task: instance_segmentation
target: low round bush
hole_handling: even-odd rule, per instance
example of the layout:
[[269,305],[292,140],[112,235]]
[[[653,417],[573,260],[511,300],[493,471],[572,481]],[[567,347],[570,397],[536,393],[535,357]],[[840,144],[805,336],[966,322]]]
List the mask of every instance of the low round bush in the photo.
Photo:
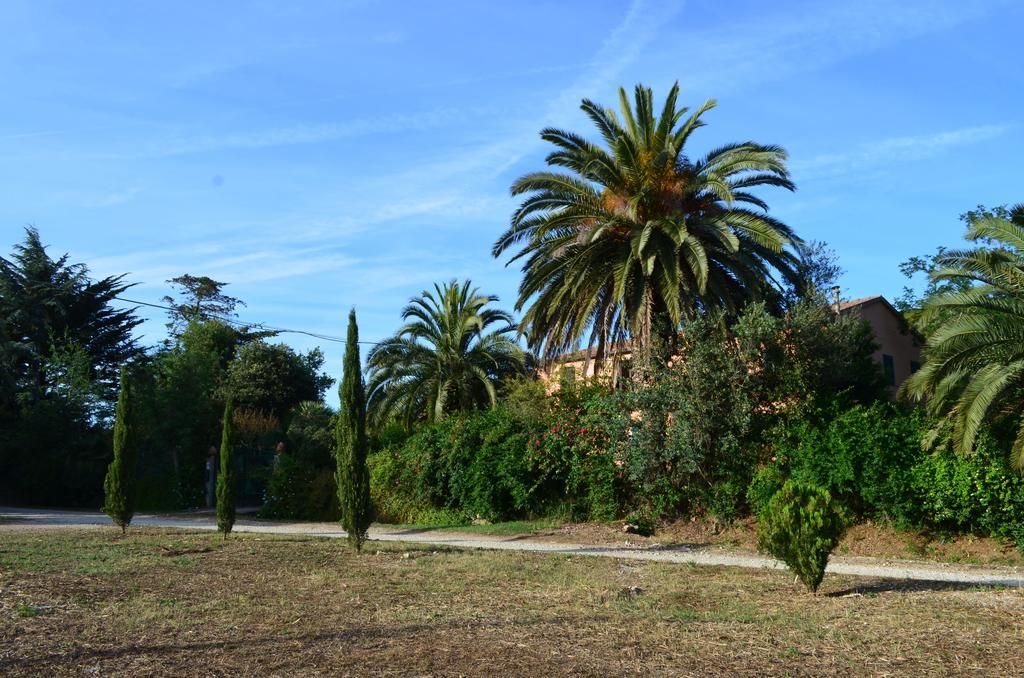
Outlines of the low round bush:
[[785,563],[811,592],[816,592],[823,578],[830,555],[845,533],[847,526],[847,521],[841,508],[828,491],[815,485],[789,480],[771,499],[758,521],[758,549],[768,553]]

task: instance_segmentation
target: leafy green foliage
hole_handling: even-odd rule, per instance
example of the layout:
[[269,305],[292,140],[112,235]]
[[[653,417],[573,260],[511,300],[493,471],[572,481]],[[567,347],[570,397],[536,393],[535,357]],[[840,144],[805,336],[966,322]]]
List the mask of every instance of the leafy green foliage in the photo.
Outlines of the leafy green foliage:
[[260,512],[262,517],[315,520],[340,520],[339,500],[335,476],[336,464],[334,455],[336,422],[333,414],[322,402],[301,402],[291,415],[284,448],[268,482],[265,502]]
[[790,301],[814,299],[820,302],[831,303],[832,288],[844,272],[839,263],[838,255],[824,242],[818,241],[794,243],[798,257],[797,270],[798,278],[796,283],[789,292]]
[[362,548],[373,516],[370,498],[370,479],[367,464],[368,442],[366,434],[366,403],[358,343],[358,330],[354,308],[349,315],[343,377],[339,392],[341,407],[337,427],[337,485],[342,524],[347,533],[350,545],[358,551]]
[[751,513],[756,516],[764,512],[773,496],[782,488],[786,479],[781,464],[772,462],[761,467],[752,476],[746,492],[746,501]]
[[758,549],[768,553],[784,562],[810,591],[816,592],[823,578],[830,555],[845,533],[848,524],[840,506],[826,490],[811,484],[789,480],[771,499],[758,521]]
[[216,484],[216,509],[218,530],[226,537],[231,531],[235,522],[236,515],[235,498],[235,475],[234,464],[235,438],[233,428],[234,404],[229,398],[224,407],[221,444],[219,452],[220,456],[220,467]]
[[921,523],[939,530],[989,535],[1014,541],[1019,549],[1024,549],[1024,479],[1008,462],[1002,447],[996,443],[989,434],[981,435],[973,455],[958,454],[947,447],[923,456],[910,471],[909,475],[917,490]]
[[113,436],[113,459],[110,464],[104,482],[105,499],[103,509],[124,533],[131,521],[134,514],[136,499],[135,472],[138,440],[136,435],[130,383],[127,377],[127,372],[123,369],[121,373]]
[[[971,278],[938,276],[934,275],[944,268],[944,258],[950,249],[946,247],[940,245],[932,255],[912,256],[900,263],[899,268],[902,274],[911,281],[922,274],[925,279],[923,288],[919,291],[908,285],[904,287],[901,294],[894,302],[894,306],[922,333],[929,334],[937,327],[939,319],[948,314],[942,312],[930,314],[926,322],[922,322],[922,312],[925,306],[932,298],[965,291],[975,285]],[[1011,210],[1004,206],[989,208],[979,204],[976,208],[960,215],[960,220],[969,227],[975,222],[984,219],[994,219],[1011,220],[1012,216]]]
[[220,320],[199,320],[190,322],[172,343],[157,351],[140,375],[140,427],[144,442],[140,460],[140,476],[146,508],[170,510],[202,505],[204,493],[205,462],[209,448],[217,443],[225,398],[231,397],[237,408],[236,464],[240,470],[237,489],[240,501],[257,501],[263,494],[265,482],[270,482],[273,449],[285,434],[276,424],[286,427],[292,411],[304,400],[319,400],[331,380],[320,372],[324,358],[317,349],[302,355],[287,347],[250,339]]
[[564,514],[579,520],[613,520],[631,512],[655,521],[705,511],[726,522],[744,513],[750,475],[765,459],[767,434],[783,416],[799,419],[831,399],[846,404],[856,397],[876,398],[882,382],[870,357],[874,345],[862,322],[836,318],[827,308],[801,301],[782,318],[771,316],[763,306],[753,305],[731,325],[715,314],[688,322],[675,359],[647,380],[633,382],[630,388],[614,392],[588,384],[565,387],[549,398],[540,382],[519,381],[506,390],[504,402],[489,411],[470,413],[425,426],[404,443],[385,449],[374,457],[375,501],[383,516],[406,523],[431,510],[451,511],[464,520],[479,517],[493,521]]
[[301,402],[322,400],[325,390],[333,383],[333,379],[321,373],[325,358],[319,349],[314,349],[306,354],[299,354],[285,344],[270,344],[259,340],[243,344],[229,365],[221,389],[230,393],[237,403],[282,417]]
[[873,347],[869,331],[861,320],[837,319],[826,307],[809,301],[796,304],[782,318],[770,315],[762,305],[751,305],[730,326],[724,317],[713,314],[688,322],[680,342],[680,355],[653,373],[653,378],[617,395],[617,410],[632,413],[628,419],[609,420],[604,427],[621,451],[631,488],[656,518],[705,510],[727,522],[743,512],[744,497],[754,468],[762,461],[766,433],[784,416],[799,418],[800,414],[834,398],[846,403],[856,399],[872,400],[880,396],[882,380],[870,357]]
[[84,264],[70,263],[68,255],[51,259],[36,229],[28,227],[24,241],[15,246],[11,258],[0,258],[0,500],[7,502],[96,507],[102,500],[102,483],[110,457],[110,428],[121,365],[141,358],[141,352],[131,333],[141,321],[132,309],[118,310],[112,307],[116,297],[130,288],[121,275],[94,280]]
[[482,295],[466,281],[460,284],[453,280],[411,299],[402,314],[405,324],[396,335],[377,344],[368,354],[369,406],[374,424],[381,426],[395,417],[408,427],[417,420],[435,421],[450,413],[494,405],[497,401],[497,393],[504,381],[525,371],[527,357],[510,335],[514,332],[512,317],[503,311],[485,307],[498,298]]
[[[630,484],[647,505],[647,510],[657,518],[709,508],[711,489],[746,469],[748,444],[755,435],[754,400],[751,393],[750,376],[744,365],[726,350],[725,336],[714,321],[701,319],[688,325],[684,343],[686,364],[676,363],[657,372],[653,382],[620,395],[622,410],[635,413],[615,438],[622,441],[624,460]],[[730,508],[724,519],[732,518],[736,510]]]
[[747,488],[747,501],[753,513],[761,514],[770,498],[789,479],[821,486],[851,510],[851,517],[890,521],[897,526],[946,532],[970,533],[1009,539],[1024,547],[1024,479],[1010,466],[999,438],[986,429],[971,455],[958,454],[948,444],[932,451],[922,449],[920,440],[931,424],[922,411],[891,403],[878,403],[868,406],[856,406],[849,409],[825,408],[812,416],[789,419],[770,433],[772,460],[760,467]]
[[610,392],[599,386],[587,385],[561,391],[551,401],[539,441],[530,452],[531,467],[543,472],[550,504],[555,507],[560,501],[573,519],[611,521],[621,516],[626,499],[625,476],[619,449],[612,437],[628,416],[617,408],[618,404]]
[[889,520],[902,525],[918,524],[921,519],[917,489],[913,483],[911,470],[921,457],[920,440],[925,424],[923,413],[918,410],[887,402],[876,402],[868,406],[858,405],[845,409],[838,404],[798,417],[789,418],[773,430],[769,437],[774,463],[775,473],[766,471],[752,487],[755,494],[761,493],[758,503],[763,502],[763,487],[771,477],[776,479],[789,478],[823,487],[858,516]]
[[928,336],[924,353],[925,365],[906,382],[904,389],[911,396],[926,400],[928,410],[942,424],[933,432],[932,441],[949,434],[956,451],[971,453],[984,422],[1011,421],[1017,430],[1010,451],[1011,463],[1019,469],[1024,469],[1024,421],[1020,414],[1020,405],[1024,400],[1024,363],[1019,348],[1024,329],[1024,207],[1023,203],[1011,209],[1006,217],[985,216],[972,220],[966,238],[988,244],[975,249],[944,252],[937,260],[942,267],[931,274],[932,281],[971,282],[970,288],[930,297],[921,315],[921,322],[927,324],[933,317],[940,320]]
[[236,306],[245,306],[243,300],[224,294],[223,289],[228,283],[217,281],[205,276],[196,276],[185,274],[166,281],[170,285],[174,286],[182,299],[178,300],[171,296],[166,296],[161,300],[170,307],[168,328],[172,335],[179,335],[189,323],[211,319],[224,320],[235,316]]
[[375,455],[375,496],[381,516],[404,523],[414,520],[414,515],[427,513],[434,509],[443,509],[459,516],[462,520],[481,518],[492,521],[503,520],[522,515],[532,498],[525,455],[529,435],[505,409],[499,406],[493,409],[451,416],[423,428],[397,449],[387,449]]
[[462,522],[477,518],[493,521],[567,514],[578,520],[611,520],[619,515],[622,498],[622,474],[598,425],[606,393],[592,388],[546,398],[540,383],[522,381],[510,390],[506,402],[490,409],[453,415],[423,428],[401,444],[384,449],[372,457],[374,500],[381,518],[398,522],[448,521]]
[[623,89],[619,89],[619,113],[586,99],[580,107],[598,129],[604,144],[594,143],[574,133],[550,128],[541,131],[541,138],[555,146],[546,163],[560,171],[535,172],[517,179],[512,186],[512,195],[527,196],[492,249],[494,257],[518,247],[512,259],[525,261],[516,309],[527,307],[521,325],[532,347],[551,357],[586,341],[597,345],[599,361],[611,344],[630,338],[638,355],[646,355],[656,337],[671,345],[681,321],[713,307],[736,311],[753,298],[781,306],[783,290],[773,283],[778,278],[799,285],[796,257],[787,247],[799,241],[789,227],[767,214],[767,204],[749,190],[769,186],[794,190],[786,165],[787,154],[781,147],[747,142],[723,145],[700,158],[689,158],[685,148],[695,130],[705,125],[701,117],[717,104],[710,100],[691,113],[677,104],[679,86],[675,84],[658,113],[651,89],[637,85],[632,103]]
[[190,322],[173,345],[157,352],[147,370],[149,375],[144,402],[140,403],[142,432],[145,442],[140,461],[140,483],[149,490],[142,495],[149,508],[182,508],[200,506],[204,498],[205,464],[210,447],[216,447],[222,427],[224,401],[218,396],[229,365],[234,357],[237,346],[237,333],[222,321],[208,320]]
[[80,348],[87,355],[92,379],[103,385],[109,400],[114,400],[120,367],[141,353],[131,333],[141,322],[132,309],[115,310],[110,303],[132,286],[123,282],[124,275],[93,280],[86,265],[70,263],[67,253],[55,260],[49,256],[37,230],[29,226],[24,243],[15,246],[11,259],[0,257],[0,319],[9,347],[14,350],[15,381],[24,399],[35,400],[46,397],[51,384],[46,378],[45,371],[53,352],[71,346]]

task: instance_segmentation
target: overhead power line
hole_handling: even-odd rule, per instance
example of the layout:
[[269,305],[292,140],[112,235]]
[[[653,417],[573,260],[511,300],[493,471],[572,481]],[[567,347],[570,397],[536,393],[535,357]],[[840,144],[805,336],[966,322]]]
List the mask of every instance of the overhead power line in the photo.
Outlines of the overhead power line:
[[[344,344],[348,342],[345,338],[302,330],[284,328],[268,325],[264,323],[257,323],[242,321],[237,319],[201,311],[200,314],[205,318],[218,320],[228,324],[248,329],[252,328],[279,333],[286,333],[299,334],[330,342]],[[169,306],[117,296],[113,298],[123,302],[180,313],[180,309]],[[357,342],[366,345],[376,345],[381,342],[365,341]]]

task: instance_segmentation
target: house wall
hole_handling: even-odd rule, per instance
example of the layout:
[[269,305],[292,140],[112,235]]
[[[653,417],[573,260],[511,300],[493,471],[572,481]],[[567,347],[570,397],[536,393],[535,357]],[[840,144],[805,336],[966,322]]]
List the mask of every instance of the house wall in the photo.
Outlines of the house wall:
[[916,369],[921,364],[921,346],[918,340],[898,315],[884,301],[869,303],[855,309],[856,313],[870,324],[873,330],[875,342],[880,348],[872,355],[874,359],[884,370],[885,356],[891,356],[893,371],[890,387],[891,394],[895,395],[896,390]]
[[561,387],[563,370],[567,368],[574,370],[574,378],[576,383],[592,379],[596,376],[602,379],[611,379],[619,367],[621,360],[627,360],[631,355],[627,352],[615,358],[607,358],[602,365],[600,370],[595,371],[595,361],[583,358],[553,361],[538,370],[538,375],[545,384],[547,393],[550,394],[558,391]]

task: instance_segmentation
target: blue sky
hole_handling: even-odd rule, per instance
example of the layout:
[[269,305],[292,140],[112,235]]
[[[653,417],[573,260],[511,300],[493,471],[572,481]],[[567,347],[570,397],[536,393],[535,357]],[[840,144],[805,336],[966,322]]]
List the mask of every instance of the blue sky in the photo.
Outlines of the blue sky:
[[[394,331],[405,299],[437,280],[469,277],[511,307],[520,273],[491,258],[488,251],[516,205],[507,192],[513,178],[542,166],[546,150],[536,133],[547,124],[592,134],[577,105],[583,96],[614,104],[617,86],[645,82],[660,96],[677,79],[690,106],[715,97],[720,103],[693,141],[695,152],[746,138],[787,148],[798,192],[765,194],[774,212],[806,239],[826,240],[840,255],[844,296],[897,295],[905,282],[896,267],[902,259],[961,241],[959,214],[979,203],[991,205],[1024,201],[1017,158],[1024,149],[1024,82],[1019,43],[1024,6],[1018,2],[577,2],[84,3],[6,0],[0,9],[0,185],[0,245],[6,253],[28,223],[36,225],[55,254],[67,251],[101,275],[129,272],[135,298],[156,301],[169,291],[163,280],[186,272],[231,282],[227,291],[248,301],[241,318],[341,336],[347,308],[357,307],[363,339],[379,339]],[[165,331],[160,311],[146,312],[145,342],[157,343]],[[332,373],[339,371],[341,346],[323,344]],[[301,350],[319,343],[298,334],[281,338]]]

